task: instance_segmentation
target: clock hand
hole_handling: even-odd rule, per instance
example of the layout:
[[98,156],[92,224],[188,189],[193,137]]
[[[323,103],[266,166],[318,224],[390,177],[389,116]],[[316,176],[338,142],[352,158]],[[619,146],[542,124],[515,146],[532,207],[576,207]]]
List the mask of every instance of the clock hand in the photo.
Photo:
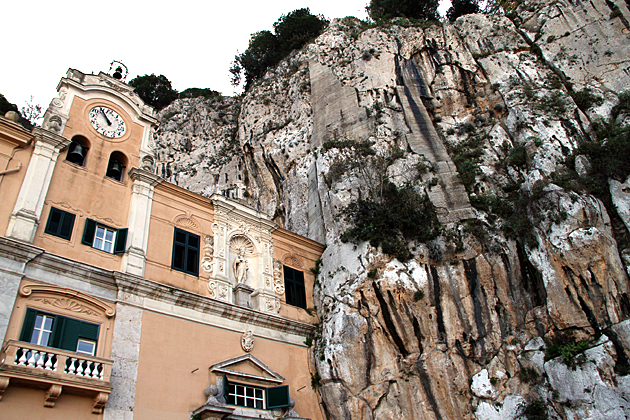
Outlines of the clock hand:
[[107,117],[102,108],[101,110],[100,110],[106,121],[109,126],[113,125],[112,124],[108,118]]

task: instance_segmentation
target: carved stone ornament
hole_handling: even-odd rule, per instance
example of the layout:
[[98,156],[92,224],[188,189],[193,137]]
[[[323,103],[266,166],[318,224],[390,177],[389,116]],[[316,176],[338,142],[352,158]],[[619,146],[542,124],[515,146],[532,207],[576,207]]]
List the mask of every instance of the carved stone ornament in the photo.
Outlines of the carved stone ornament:
[[209,293],[209,297],[212,298],[216,298],[217,296],[217,285],[216,281],[210,281],[208,284]]
[[212,273],[213,269],[212,263],[213,259],[214,247],[213,248],[214,242],[214,238],[209,235],[204,235],[204,256],[201,263],[203,270],[209,273]]
[[284,284],[282,276],[282,262],[276,258],[273,263],[274,286],[275,293],[279,295],[284,295],[285,291]]
[[254,346],[254,339],[253,332],[251,331],[246,331],[243,335],[241,339],[241,345],[244,351],[246,352],[250,352],[253,350]]
[[98,315],[98,313],[87,307],[77,302],[70,299],[64,298],[51,298],[43,297],[41,298],[34,298],[31,300],[40,302],[46,305],[50,305],[56,308],[61,309],[68,310],[77,313],[83,313],[89,315]]

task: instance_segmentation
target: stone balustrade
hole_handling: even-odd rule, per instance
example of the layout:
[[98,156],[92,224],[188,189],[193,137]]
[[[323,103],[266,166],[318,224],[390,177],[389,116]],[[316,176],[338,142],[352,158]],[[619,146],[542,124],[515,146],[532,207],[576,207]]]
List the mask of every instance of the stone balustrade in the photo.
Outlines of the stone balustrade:
[[72,389],[86,391],[93,391],[97,393],[93,409],[93,413],[101,413],[108,396],[112,389],[110,382],[110,378],[113,361],[84,354],[53,348],[46,347],[14,340],[7,340],[0,353],[0,399],[12,378],[29,381],[39,384],[43,383],[48,384],[50,388],[46,398],[45,405],[53,408],[56,397],[60,394],[62,389]]

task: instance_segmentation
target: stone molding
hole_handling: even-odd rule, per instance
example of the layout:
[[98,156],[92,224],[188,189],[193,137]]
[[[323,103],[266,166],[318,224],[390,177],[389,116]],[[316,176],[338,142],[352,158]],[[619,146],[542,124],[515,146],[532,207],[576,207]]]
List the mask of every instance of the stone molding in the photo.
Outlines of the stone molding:
[[129,178],[134,181],[142,182],[148,184],[151,188],[165,181],[160,177],[143,169],[132,167],[128,172]]
[[[281,375],[273,371],[264,363],[253,355],[249,353],[214,364],[209,368],[211,372],[219,373],[223,373],[244,378],[276,383],[280,384],[285,381],[285,378]],[[244,361],[248,361],[267,373],[270,377],[261,376],[237,371],[232,369],[228,369],[229,366],[235,365]]]
[[290,334],[307,337],[315,332],[315,326],[253,309],[240,307],[230,303],[216,300],[184,290],[175,288],[148,280],[142,277],[120,272],[114,272],[113,275],[120,292],[132,294],[139,297],[157,300],[169,304],[181,307],[193,309],[202,313],[214,315],[228,320],[232,320],[252,326],[257,326]]
[[[54,286],[33,283],[29,283],[20,287],[19,292],[22,297],[29,297],[33,300],[40,300],[42,304],[54,306],[57,309],[66,309],[69,313],[76,312],[82,312],[91,315],[97,315],[100,311],[105,317],[110,318],[114,316],[116,312],[115,307],[84,293],[71,289]],[[45,296],[39,297],[40,293]]]

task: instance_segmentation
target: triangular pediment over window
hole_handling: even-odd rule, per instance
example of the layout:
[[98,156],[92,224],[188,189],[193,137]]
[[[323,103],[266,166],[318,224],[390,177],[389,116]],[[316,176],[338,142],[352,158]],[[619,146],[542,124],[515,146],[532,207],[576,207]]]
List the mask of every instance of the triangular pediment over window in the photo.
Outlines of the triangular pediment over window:
[[250,354],[246,354],[241,356],[229,359],[225,361],[212,365],[210,369],[212,372],[235,376],[245,379],[256,380],[279,384],[280,383],[284,382],[285,378],[270,369],[261,361]]

